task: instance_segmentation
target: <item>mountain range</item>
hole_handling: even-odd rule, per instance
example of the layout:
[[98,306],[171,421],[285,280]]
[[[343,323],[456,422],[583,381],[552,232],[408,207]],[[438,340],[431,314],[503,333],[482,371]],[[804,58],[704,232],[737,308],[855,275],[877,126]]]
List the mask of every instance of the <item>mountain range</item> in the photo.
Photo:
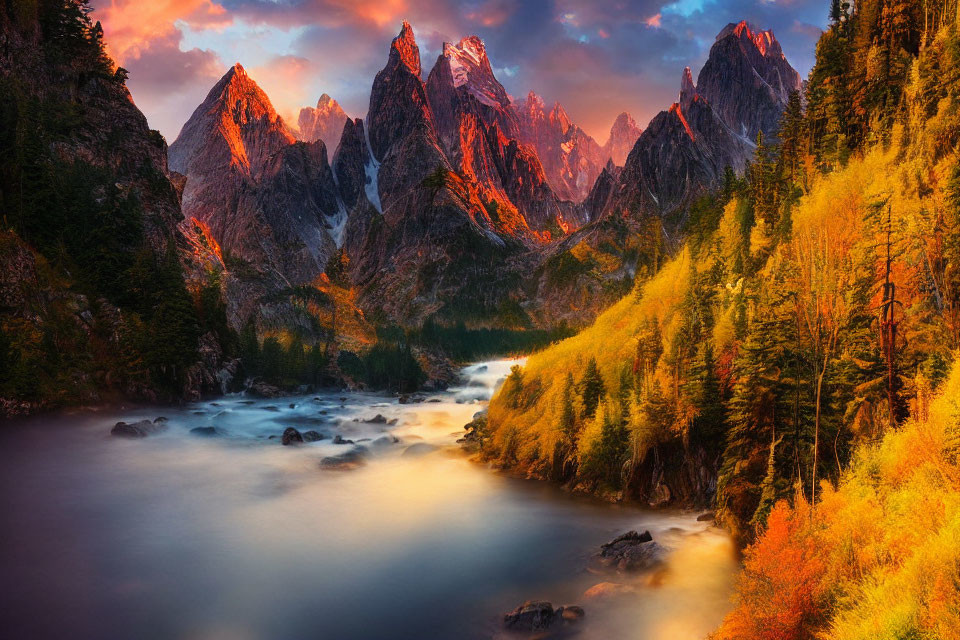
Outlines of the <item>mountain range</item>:
[[535,92],[515,101],[496,78],[485,45],[476,35],[445,45],[428,73],[423,66],[412,27],[406,21],[389,48],[387,62],[374,79],[366,119],[350,119],[326,93],[314,108],[302,108],[296,128],[282,121],[265,94],[238,64],[228,71],[190,118],[169,150],[170,168],[185,177],[182,199],[185,234],[208,233],[226,257],[229,318],[237,328],[252,318],[262,330],[290,320],[262,302],[277,291],[313,282],[340,249],[349,257],[349,279],[358,292],[358,306],[377,322],[416,325],[428,319],[498,326],[547,326],[588,321],[633,279],[639,260],[680,233],[684,212],[694,200],[719,186],[728,167],[741,174],[753,156],[757,134],[774,136],[790,93],[801,89],[800,75],[789,65],[774,35],[743,22],[722,29],[695,84],[690,68],[683,71],[678,99],[642,130],[628,113],[619,115],[602,147],[573,122],[559,103],[549,108]]

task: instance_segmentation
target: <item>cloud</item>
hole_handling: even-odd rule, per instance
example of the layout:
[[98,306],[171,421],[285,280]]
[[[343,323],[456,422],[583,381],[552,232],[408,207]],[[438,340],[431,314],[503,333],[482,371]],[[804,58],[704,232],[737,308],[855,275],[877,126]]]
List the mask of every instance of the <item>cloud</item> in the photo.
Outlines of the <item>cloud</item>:
[[[152,123],[160,122],[167,137],[185,121],[216,79],[232,62],[242,62],[267,91],[280,113],[290,118],[300,105],[312,105],[323,91],[335,97],[352,117],[366,114],[373,77],[386,61],[389,44],[405,18],[414,26],[426,75],[432,67],[445,41],[459,41],[463,36],[476,34],[484,40],[494,68],[512,70],[497,75],[512,95],[523,96],[533,88],[549,102],[560,100],[572,118],[603,143],[616,114],[627,109],[642,125],[676,99],[682,67],[690,65],[696,72],[705,60],[717,33],[728,23],[746,19],[776,32],[790,61],[805,75],[812,64],[816,40],[827,18],[823,0],[378,0],[93,0],[112,52],[131,72],[131,90]],[[196,104],[183,104],[199,95]]]
[[132,57],[138,57],[143,50],[151,47],[155,40],[170,37],[176,29],[175,23],[180,22],[188,24],[195,28],[219,28],[230,24],[232,17],[223,6],[211,0],[94,0],[93,5],[96,10],[95,16],[103,25],[110,54],[122,65]]

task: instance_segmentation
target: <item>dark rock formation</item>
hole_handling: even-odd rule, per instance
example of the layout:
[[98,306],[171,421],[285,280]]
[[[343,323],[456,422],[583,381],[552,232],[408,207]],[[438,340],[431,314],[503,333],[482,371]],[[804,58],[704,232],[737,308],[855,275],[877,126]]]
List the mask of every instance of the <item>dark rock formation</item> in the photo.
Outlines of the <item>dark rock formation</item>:
[[241,328],[252,315],[262,322],[278,313],[262,308],[265,297],[289,287],[307,283],[319,276],[337,245],[331,231],[343,223],[346,215],[340,202],[338,190],[323,141],[298,144],[263,92],[238,63],[215,85],[184,126],[169,152],[171,168],[186,176],[182,204],[188,227],[195,224],[209,230],[212,240],[233,260],[227,285],[228,316],[235,329]]
[[366,464],[367,451],[363,446],[359,446],[354,449],[345,453],[335,456],[329,456],[322,459],[320,463],[321,469],[335,471],[344,471],[353,470],[361,467]]
[[167,426],[165,422],[152,422],[149,420],[142,420],[135,423],[118,422],[111,430],[111,435],[120,437],[133,438],[142,438],[162,432],[166,430]]
[[527,601],[512,611],[504,615],[504,626],[509,630],[521,632],[541,632],[558,626],[578,623],[585,615],[582,607],[575,605],[565,605],[554,609],[550,602],[542,601]]
[[601,551],[595,555],[592,561],[592,565],[598,568],[614,569],[624,572],[631,572],[649,569],[661,562],[667,550],[653,540],[651,535],[648,531],[641,534],[635,531],[631,531],[616,538],[610,542],[601,546]]
[[295,428],[291,427],[287,427],[282,434],[281,441],[282,445],[286,446],[304,443],[304,439],[301,433]]

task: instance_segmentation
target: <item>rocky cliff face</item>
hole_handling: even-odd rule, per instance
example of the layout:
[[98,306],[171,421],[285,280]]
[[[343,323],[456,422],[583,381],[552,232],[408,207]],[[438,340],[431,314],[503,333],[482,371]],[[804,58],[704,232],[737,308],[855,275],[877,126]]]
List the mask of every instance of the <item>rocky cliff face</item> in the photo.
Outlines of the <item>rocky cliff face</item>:
[[[295,144],[266,97],[238,66],[226,75],[201,105],[171,149],[171,167],[185,174],[184,211],[206,227],[228,257],[252,267],[252,277],[236,289],[244,304],[231,306],[232,319],[259,313],[254,295],[316,277],[335,246],[345,247],[360,304],[374,321],[415,323],[433,315],[440,319],[493,318],[503,305],[524,307],[535,323],[551,325],[562,319],[575,325],[590,318],[629,284],[646,243],[658,244],[681,226],[684,208],[718,184],[728,166],[740,172],[752,154],[755,131],[771,132],[796,79],[772,35],[734,24],[722,32],[696,85],[689,69],[682,74],[679,100],[642,131],[627,113],[619,115],[603,148],[576,126],[558,103],[548,110],[536,93],[514,103],[496,77],[483,42],[474,36],[445,45],[426,79],[413,29],[405,22],[389,49],[387,62],[373,82],[367,119],[344,119],[329,167],[323,141]],[[334,101],[322,97],[317,109],[303,110],[300,135],[315,138],[321,112],[340,115]]]
[[[517,275],[512,263],[526,252],[534,237],[522,215],[501,196],[509,193],[498,177],[522,160],[522,152],[499,137],[503,101],[487,65],[475,64],[473,82],[464,81],[470,73],[458,68],[458,55],[469,56],[466,45],[457,55],[448,49],[431,75],[430,90],[422,80],[419,52],[411,26],[405,23],[391,45],[387,64],[375,77],[365,128],[370,158],[364,165],[366,188],[348,222],[347,241],[354,281],[361,289],[360,304],[377,311],[381,319],[416,323],[431,315],[449,318],[487,315],[516,290]],[[345,133],[334,163],[338,174],[349,165],[349,173],[358,177],[362,150],[358,135]],[[439,116],[433,111],[430,93],[438,106]]]
[[593,212],[596,216],[620,214],[655,214],[668,220],[668,229],[681,223],[683,209],[702,194],[719,186],[727,166],[740,174],[752,157],[758,132],[774,137],[790,93],[801,88],[800,75],[790,66],[772,32],[761,32],[743,22],[729,25],[720,33],[695,84],[690,68],[684,69],[678,101],[656,117],[642,134],[628,157],[621,177],[602,210]]
[[[182,220],[177,187],[180,178],[168,171],[166,141],[149,127],[125,86],[126,72],[113,64],[102,47],[102,30],[72,3],[30,3],[0,6],[0,154],[5,158],[0,176],[0,207],[9,226],[0,234],[0,398],[0,416],[43,408],[97,402],[117,396],[156,401],[216,392],[237,368],[224,351],[225,338],[207,318],[197,318],[190,296],[208,286],[207,273],[218,266],[212,251],[201,256],[177,226]],[[211,286],[206,299],[215,307],[219,292]]]
[[591,222],[548,249],[534,276],[538,300],[547,300],[545,312],[573,323],[612,304],[627,289],[638,268],[655,269],[662,252],[677,245],[688,207],[698,198],[720,187],[727,167],[741,174],[754,154],[756,134],[775,135],[790,92],[799,88],[799,77],[786,61],[774,36],[743,24],[727,26],[720,34],[696,83],[689,68],[682,73],[678,101],[654,118],[636,141],[619,172],[609,168],[600,174],[582,207]]
[[181,203],[185,217],[206,227],[225,255],[229,277],[227,284],[229,319],[237,330],[251,317],[264,326],[273,326],[294,320],[263,300],[278,291],[309,282],[321,273],[341,236],[346,214],[323,141],[296,142],[266,95],[238,63],[227,72],[187,122],[169,152],[171,168],[187,177]]
[[447,42],[427,80],[427,90],[441,143],[451,163],[463,177],[475,184],[479,194],[489,210],[496,210],[498,232],[519,236],[529,236],[531,230],[544,231],[553,228],[555,232],[570,224],[578,225],[573,208],[561,203],[550,187],[536,151],[518,140],[520,129],[519,119],[505,90],[494,75],[483,42],[475,36],[463,38],[457,46]]
[[302,108],[299,114],[297,138],[305,142],[314,142],[320,139],[328,149],[335,149],[340,138],[345,123],[348,119],[346,114],[336,100],[332,99],[328,94],[324,93],[319,99],[315,108],[308,107]]
[[625,163],[628,156],[642,132],[641,128],[634,120],[630,114],[624,112],[619,114],[611,129],[609,139],[603,147],[603,154],[616,165],[622,167]]
[[769,136],[775,135],[779,127],[779,121],[791,93],[802,89],[802,79],[786,59],[772,31],[762,31],[744,22],[728,25],[718,36],[706,63],[698,76],[697,92],[710,103],[717,114],[736,134],[753,141],[760,131]]
[[720,185],[727,166],[741,174],[753,153],[753,146],[748,138],[737,134],[696,90],[688,67],[683,73],[679,100],[652,120],[633,148],[616,183],[598,215],[621,215],[632,216],[657,215],[667,222],[666,227],[676,229],[685,210],[695,199]]
[[561,199],[579,203],[587,196],[594,182],[608,159],[599,144],[571,121],[562,106],[557,102],[547,113],[543,100],[531,91],[524,101],[515,105],[520,122],[520,137],[522,141],[533,146],[543,164],[547,178],[554,190]]

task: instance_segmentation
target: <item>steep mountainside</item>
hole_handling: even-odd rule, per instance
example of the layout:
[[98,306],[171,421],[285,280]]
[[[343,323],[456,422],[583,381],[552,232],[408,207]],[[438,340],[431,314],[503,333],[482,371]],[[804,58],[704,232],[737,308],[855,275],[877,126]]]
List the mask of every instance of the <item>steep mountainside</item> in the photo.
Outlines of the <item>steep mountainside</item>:
[[297,143],[267,97],[239,64],[228,71],[186,123],[169,152],[171,168],[186,176],[182,205],[188,227],[195,221],[208,230],[223,252],[231,275],[227,282],[230,322],[238,329],[252,316],[262,323],[274,313],[264,307],[263,296],[309,282],[321,273],[336,247],[333,234],[346,218],[323,142]]
[[[490,196],[493,188],[477,179],[493,179],[502,173],[491,162],[499,161],[508,166],[523,162],[516,145],[506,145],[504,157],[492,157],[486,153],[498,146],[482,144],[451,145],[468,155],[478,152],[480,162],[468,162],[469,171],[459,172],[457,165],[448,159],[421,73],[419,50],[410,25],[406,23],[391,45],[388,62],[374,80],[367,121],[363,123],[372,156],[365,166],[371,186],[366,200],[379,199],[379,207],[362,206],[353,212],[346,232],[353,280],[361,290],[360,303],[378,311],[380,321],[418,322],[432,315],[445,319],[492,318],[517,290],[519,259],[529,255],[529,246],[538,239],[514,207],[501,207]],[[490,107],[466,91],[445,101],[442,125],[451,143],[456,119],[473,117],[468,133],[481,131],[477,109]],[[433,86],[439,91],[441,69],[447,71],[443,84],[456,89],[449,58],[438,69]],[[358,168],[357,158],[348,161],[345,138],[335,161],[338,173],[342,164]]]
[[168,178],[166,144],[157,131],[151,131],[125,85],[126,73],[105,56],[101,31],[75,3],[37,3],[0,9],[0,190],[5,223],[0,238],[0,415],[40,408],[99,401],[116,394],[146,400],[169,399],[218,391],[236,370],[236,363],[224,362],[232,337],[225,324],[216,274],[219,261],[212,251],[196,251],[176,227],[182,218],[177,190]]
[[[427,91],[441,141],[449,159],[463,177],[475,183],[487,207],[495,210],[500,217],[522,218],[530,229],[546,230],[552,227],[555,232],[572,223],[579,226],[574,207],[561,203],[549,186],[535,149],[519,142],[520,125],[507,93],[494,76],[483,42],[474,35],[455,45],[445,42],[443,53],[438,59],[427,80]],[[503,230],[518,233],[524,233],[523,228]]]
[[585,198],[603,167],[608,157],[598,143],[572,122],[561,105],[557,103],[547,112],[543,101],[538,95],[531,91],[523,102],[514,105],[520,121],[520,139],[534,147],[543,165],[547,178],[554,190],[561,199],[579,203]]
[[720,32],[695,86],[689,68],[683,73],[679,101],[656,117],[641,136],[627,160],[620,182],[601,211],[594,212],[595,216],[617,214],[632,211],[672,218],[674,228],[684,217],[676,215],[701,195],[720,186],[727,166],[740,174],[752,156],[757,135],[775,136],[790,94],[802,89],[801,78],[785,59],[778,42],[771,31],[759,31],[743,22],[729,25]]
[[[489,323],[582,324],[628,289],[637,271],[656,269],[665,250],[664,232],[676,237],[685,207],[720,184],[728,167],[741,173],[754,149],[750,135],[772,117],[730,123],[721,114],[780,112],[782,95],[792,81],[773,36],[733,25],[723,31],[701,76],[708,87],[723,86],[717,78],[738,78],[755,68],[761,84],[715,97],[724,109],[719,110],[695,88],[689,69],[684,74],[680,100],[642,132],[627,113],[618,117],[603,148],[572,122],[559,104],[548,111],[533,92],[520,104],[513,102],[494,74],[484,43],[474,35],[445,45],[426,79],[413,29],[405,22],[390,47],[387,63],[374,79],[367,119],[345,120],[334,147],[297,146],[265,96],[237,65],[224,77],[194,114],[171,149],[171,167],[187,175],[183,212],[209,231],[229,259],[247,266],[229,277],[231,321],[238,326],[251,316],[278,324],[288,314],[267,311],[260,301],[268,294],[311,281],[322,272],[335,249],[342,246],[359,303],[380,322],[419,323],[428,318]],[[304,110],[300,136],[319,127],[319,112],[340,114],[335,102],[322,98],[317,110]],[[743,97],[753,106],[745,111],[729,104]]]
[[337,101],[324,92],[319,99],[315,108],[307,107],[301,109],[299,114],[297,138],[305,142],[312,142],[321,140],[328,149],[335,149],[347,120],[347,116]]
[[611,171],[600,175],[584,205],[590,223],[547,250],[547,257],[535,274],[538,299],[551,301],[552,313],[563,313],[570,322],[608,307],[629,288],[636,276],[646,277],[660,269],[663,256],[678,248],[683,239],[691,208],[701,199],[744,172],[755,151],[758,132],[774,137],[791,91],[800,90],[800,78],[783,57],[779,44],[770,32],[759,33],[743,24],[727,26],[720,34],[700,75],[700,83],[711,91],[709,98],[700,91],[689,68],[683,71],[678,101],[656,116],[639,137],[611,185]]

